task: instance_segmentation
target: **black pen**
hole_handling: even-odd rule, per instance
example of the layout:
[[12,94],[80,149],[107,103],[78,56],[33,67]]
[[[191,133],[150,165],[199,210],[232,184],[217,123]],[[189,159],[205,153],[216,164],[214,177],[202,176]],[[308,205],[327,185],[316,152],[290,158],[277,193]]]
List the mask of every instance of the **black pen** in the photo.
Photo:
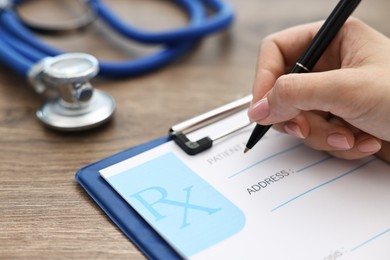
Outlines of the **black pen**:
[[[321,27],[309,45],[294,66],[290,73],[303,73],[310,72],[332,40],[333,40],[336,35],[345,22],[362,0],[340,0],[339,2]],[[244,152],[245,153],[254,147],[254,146],[265,134],[273,125],[261,125],[257,124],[254,129],[246,145]]]

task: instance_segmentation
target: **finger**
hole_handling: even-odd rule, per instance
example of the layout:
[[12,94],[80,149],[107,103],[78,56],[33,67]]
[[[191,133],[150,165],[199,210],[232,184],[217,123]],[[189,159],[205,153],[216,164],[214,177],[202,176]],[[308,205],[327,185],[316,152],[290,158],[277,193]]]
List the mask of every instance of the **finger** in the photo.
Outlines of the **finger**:
[[[292,135],[302,138],[305,144],[314,149],[327,152],[336,157],[346,159],[360,159],[377,153],[381,148],[381,140],[358,130],[339,118],[332,118],[328,121],[326,116],[322,113],[307,112],[302,114],[290,121],[282,124],[278,124],[274,125],[277,130],[290,134],[292,133],[287,129],[290,128],[289,124],[293,124],[296,126],[292,129],[298,128],[303,130],[295,130]],[[304,132],[307,137],[297,135],[296,132]],[[380,155],[385,159],[383,156],[386,152],[382,152]],[[309,134],[306,132],[309,127]]]
[[[248,112],[251,119],[261,124],[273,124],[292,119],[302,111],[319,110],[331,113],[346,119],[351,118],[358,117],[362,110],[361,104],[362,96],[359,90],[359,84],[356,83],[356,77],[354,69],[345,69],[343,70],[336,70],[317,73],[295,74],[290,74],[279,77],[274,86],[267,96],[256,103],[252,104]],[[344,102],[348,100],[351,102]]]
[[321,23],[312,23],[293,27],[271,35],[264,39],[260,48],[256,72],[256,75],[253,88],[253,101],[255,102],[262,98],[273,86],[278,77],[286,73],[299,57],[300,53],[302,53],[320,27]]
[[286,122],[281,123],[273,125],[273,128],[278,131],[284,133],[294,136],[298,138],[303,139],[307,138],[310,133],[310,125],[306,117],[302,114],[301,114],[296,117]]
[[353,131],[342,123],[341,120],[334,120],[328,121],[324,113],[309,112],[305,112],[292,119],[292,120],[274,125],[274,128],[279,131],[303,139],[305,144],[314,149],[323,151],[346,150],[351,149],[355,143]]
[[376,153],[381,150],[382,142],[381,140],[374,137],[366,133],[362,132],[362,133],[355,134],[355,144],[351,149],[342,151],[330,151],[329,153],[334,156],[339,158],[352,160],[357,159],[361,159],[372,155]]
[[[309,126],[304,126],[300,125],[301,128],[307,127],[310,129],[308,134],[304,141],[305,144],[317,150],[326,151],[330,151],[347,150],[351,149],[354,145],[355,141],[354,133],[349,127],[344,124],[342,120],[334,119],[330,120],[322,114],[311,112],[303,113]],[[303,120],[300,122],[304,122]]]

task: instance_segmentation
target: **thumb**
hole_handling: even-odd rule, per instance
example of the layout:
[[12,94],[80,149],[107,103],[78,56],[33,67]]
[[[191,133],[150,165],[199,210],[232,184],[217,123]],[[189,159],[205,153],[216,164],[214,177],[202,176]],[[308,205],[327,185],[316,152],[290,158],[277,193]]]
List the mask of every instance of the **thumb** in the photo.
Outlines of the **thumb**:
[[250,119],[264,125],[272,124],[290,120],[298,115],[302,111],[306,111],[317,110],[329,112],[342,117],[346,114],[344,107],[349,97],[344,95],[343,92],[351,92],[350,86],[354,86],[354,78],[352,74],[349,80],[345,78],[351,73],[347,73],[345,68],[342,73],[338,70],[322,72],[299,74],[290,74],[284,75],[277,79],[274,86],[265,98],[251,105],[248,112]]

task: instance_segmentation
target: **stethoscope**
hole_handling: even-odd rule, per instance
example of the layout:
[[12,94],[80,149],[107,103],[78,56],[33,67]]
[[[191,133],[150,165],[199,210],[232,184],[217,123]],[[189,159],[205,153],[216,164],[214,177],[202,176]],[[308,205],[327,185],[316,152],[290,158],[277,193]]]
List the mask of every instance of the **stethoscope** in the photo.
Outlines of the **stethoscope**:
[[[51,128],[64,131],[74,131],[90,129],[106,122],[113,116],[116,105],[114,99],[104,92],[93,89],[90,79],[97,75],[104,77],[116,78],[132,76],[147,73],[166,65],[187,52],[202,38],[230,26],[233,19],[233,12],[231,7],[222,0],[172,0],[173,3],[181,7],[188,15],[189,22],[185,27],[156,33],[143,31],[126,24],[115,16],[111,10],[100,0],[89,0],[84,3],[88,8],[89,12],[86,20],[81,21],[80,25],[84,26],[91,22],[94,18],[98,17],[117,33],[129,39],[146,44],[163,45],[159,51],[136,59],[116,62],[104,61],[99,61],[91,55],[84,53],[64,53],[42,42],[35,36],[31,27],[26,25],[25,21],[19,17],[14,8],[24,1],[18,0],[0,0],[0,62],[6,65],[29,81],[36,92],[46,97],[47,101],[38,109],[36,115],[43,124]],[[213,15],[208,15],[209,9],[213,10]]]

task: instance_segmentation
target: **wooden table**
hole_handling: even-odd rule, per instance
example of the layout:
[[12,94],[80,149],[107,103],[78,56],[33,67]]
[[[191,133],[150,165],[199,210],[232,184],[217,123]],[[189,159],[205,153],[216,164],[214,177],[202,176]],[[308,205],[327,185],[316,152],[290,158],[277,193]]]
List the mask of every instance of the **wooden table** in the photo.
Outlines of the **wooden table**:
[[[248,94],[251,90],[259,44],[264,36],[293,25],[324,19],[337,1],[310,0],[272,0],[230,0],[236,12],[236,21],[231,29],[208,38],[198,45],[192,52],[165,68],[144,76],[115,80],[100,79],[94,81],[96,87],[111,94],[117,100],[117,109],[114,120],[107,125],[98,129],[81,133],[61,133],[44,128],[34,116],[42,101],[26,82],[4,66],[0,66],[0,259],[65,259],[69,258],[82,259],[144,259],[144,257],[109,219],[74,180],[75,173],[79,168],[130,147],[166,135],[170,126],[183,120]],[[99,58],[116,60],[134,57],[135,53],[145,53],[151,50],[133,44],[129,44],[114,35],[107,37],[107,29],[98,21],[84,32],[60,37],[44,37],[47,42],[68,51],[84,51],[95,55]],[[175,8],[163,1],[125,0],[109,1],[109,6],[125,20],[151,30],[161,30],[184,24],[187,18]],[[355,14],[375,28],[389,36],[390,32],[388,13],[390,6],[389,0],[371,0],[362,2]],[[49,17],[57,11],[42,12],[33,5],[29,11],[39,17]]]

